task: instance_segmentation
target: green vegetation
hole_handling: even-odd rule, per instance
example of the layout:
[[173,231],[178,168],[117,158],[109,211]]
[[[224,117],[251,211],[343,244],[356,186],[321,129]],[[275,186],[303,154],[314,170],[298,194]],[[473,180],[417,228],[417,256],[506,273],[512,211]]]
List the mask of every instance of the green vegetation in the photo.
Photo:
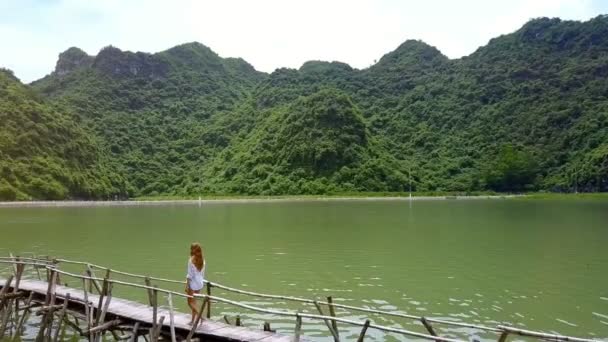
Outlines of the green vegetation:
[[[93,57],[74,47],[61,54],[55,72],[24,89],[42,105],[78,118],[70,122],[79,139],[88,141],[78,145],[95,147],[86,155],[55,155],[65,164],[84,162],[104,165],[99,185],[90,178],[84,192],[67,182],[63,191],[17,191],[14,198],[106,197],[115,193],[122,197],[161,196],[195,197],[200,194],[239,195],[292,195],[408,191],[410,186],[417,192],[449,192],[608,191],[608,16],[600,16],[586,22],[564,21],[544,18],[532,20],[517,31],[494,39],[471,55],[453,61],[422,41],[407,41],[366,70],[358,70],[340,62],[309,61],[299,69],[278,69],[270,74],[259,73],[242,59],[222,58],[200,43],[186,44],[155,54],[125,52],[109,46]],[[36,169],[37,177],[50,187],[57,185],[43,177],[57,173],[52,165]],[[37,155],[30,150],[10,155],[21,158],[25,165],[34,165]],[[2,183],[16,189],[28,189],[3,176]],[[17,127],[44,135],[42,139],[55,139],[20,123]],[[17,135],[3,124],[0,137]]]
[[85,199],[90,198],[106,199],[125,192],[125,180],[113,173],[108,165],[106,155],[98,146],[94,139],[81,128],[77,118],[64,112],[59,108],[47,104],[29,88],[21,84],[8,70],[0,69],[0,200],[50,199],[55,200],[68,197]]

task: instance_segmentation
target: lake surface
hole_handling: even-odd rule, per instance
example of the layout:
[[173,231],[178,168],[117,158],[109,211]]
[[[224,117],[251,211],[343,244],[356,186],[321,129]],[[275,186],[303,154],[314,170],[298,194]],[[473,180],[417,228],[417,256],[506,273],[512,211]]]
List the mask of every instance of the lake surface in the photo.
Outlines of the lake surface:
[[[209,279],[230,286],[258,292],[291,295],[322,300],[331,295],[336,302],[444,319],[491,325],[505,324],[584,337],[608,338],[608,201],[495,199],[487,200],[380,201],[309,201],[250,203],[224,203],[130,207],[31,208],[0,208],[0,254],[32,252],[95,263],[126,271],[174,279],[184,279],[190,242],[200,241],[205,251]],[[241,315],[245,325],[261,328],[264,320],[270,320],[273,328],[289,333],[293,331],[294,321],[241,310],[229,306],[213,303],[213,317]],[[214,288],[215,294],[267,308],[285,308],[317,313],[313,306],[226,294]],[[496,335],[465,329],[436,325],[436,330],[445,337],[496,339]],[[426,332],[420,324],[404,319],[371,315],[372,320],[379,324]],[[324,323],[304,320],[305,335],[329,341]],[[370,330],[367,336],[372,340],[407,340],[403,336]],[[144,301],[144,294],[133,289],[115,288],[114,295]],[[361,328],[339,324],[341,337],[356,338]],[[365,313],[338,311],[337,316],[364,321]],[[180,303],[180,310],[186,312],[186,304]],[[168,286],[182,292],[182,286]],[[77,281],[61,279],[75,285]]]

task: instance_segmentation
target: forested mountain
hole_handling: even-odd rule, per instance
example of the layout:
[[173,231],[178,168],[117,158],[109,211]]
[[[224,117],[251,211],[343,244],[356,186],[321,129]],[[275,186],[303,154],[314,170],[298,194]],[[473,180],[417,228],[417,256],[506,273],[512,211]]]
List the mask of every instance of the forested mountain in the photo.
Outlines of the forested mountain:
[[107,198],[115,194],[126,193],[126,181],[109,166],[106,154],[98,145],[96,141],[80,127],[80,119],[66,112],[63,108],[48,104],[30,88],[22,84],[8,70],[0,69],[0,200],[23,200],[32,198],[55,199],[63,199],[68,197],[81,198]]
[[[608,190],[608,15],[584,22],[542,18],[530,21],[516,32],[498,37],[465,58],[450,60],[433,47],[420,41],[408,40],[367,69],[358,70],[339,62],[309,61],[299,69],[278,69],[270,74],[258,72],[242,59],[222,58],[200,43],[186,44],[155,54],[125,52],[111,46],[103,49],[93,57],[74,47],[61,54],[54,72],[24,90],[53,108],[64,108],[78,118],[71,124],[97,148],[98,159],[125,183],[110,182],[100,191],[58,193],[66,197],[91,197],[156,195],[239,194],[316,194],[353,191],[407,191],[411,172],[414,191],[443,191]],[[26,164],[37,157],[30,151],[21,151],[19,156]],[[22,192],[34,198],[49,197],[44,194]],[[4,124],[0,133],[14,135]],[[68,137],[64,140],[80,145],[77,139]],[[32,130],[24,125],[22,134]]]

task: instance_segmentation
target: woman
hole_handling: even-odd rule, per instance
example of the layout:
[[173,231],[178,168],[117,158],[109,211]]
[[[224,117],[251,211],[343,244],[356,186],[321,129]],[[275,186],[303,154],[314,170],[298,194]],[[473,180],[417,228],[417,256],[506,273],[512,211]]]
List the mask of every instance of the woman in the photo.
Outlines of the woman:
[[[190,257],[188,261],[188,267],[185,292],[191,296],[200,292],[203,287],[205,282],[204,277],[205,268],[206,264],[204,260],[202,249],[199,243],[192,243],[190,247]],[[191,323],[194,323],[195,318],[198,314],[196,298],[194,297],[188,299],[188,304],[191,309],[192,315]]]

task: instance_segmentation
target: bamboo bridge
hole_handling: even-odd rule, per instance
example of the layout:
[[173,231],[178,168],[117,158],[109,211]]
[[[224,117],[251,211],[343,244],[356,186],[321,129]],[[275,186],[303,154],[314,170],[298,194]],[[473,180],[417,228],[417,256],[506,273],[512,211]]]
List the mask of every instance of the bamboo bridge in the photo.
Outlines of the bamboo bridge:
[[[450,337],[443,337],[438,334],[438,326],[455,326],[495,334],[497,342],[505,342],[511,336],[523,336],[534,339],[554,341],[593,342],[601,341],[526,330],[500,324],[495,327],[451,321],[335,303],[330,296],[324,301],[280,295],[258,293],[234,288],[207,281],[205,293],[193,295],[203,300],[194,323],[189,325],[190,315],[174,311],[173,297],[189,298],[187,294],[162,288],[152,283],[185,284],[181,281],[124,272],[86,262],[38,257],[0,257],[0,264],[8,265],[10,275],[0,281],[0,339],[21,337],[30,315],[41,316],[35,341],[63,341],[67,330],[93,342],[111,337],[115,340],[144,341],[258,341],[262,342],[303,341],[310,340],[302,332],[303,319],[323,322],[335,342],[347,340],[340,333],[338,324],[357,326],[361,328],[356,341],[363,342],[369,328],[402,335],[406,337],[439,342],[465,342],[469,341]],[[243,326],[238,314],[233,325],[226,315],[222,321],[211,320],[211,308],[213,302],[231,305],[241,309],[278,316],[291,317],[294,321],[293,333],[276,333],[271,327],[271,322],[265,322],[260,330]],[[320,314],[263,308],[213,295],[210,290],[215,287],[232,293],[275,300],[298,302],[314,306]],[[423,333],[373,323],[371,319],[360,321],[338,317],[335,312],[338,308],[344,310],[409,319],[419,322],[427,332]],[[112,290],[119,286],[139,289],[148,296],[147,304],[113,297]],[[73,273],[59,268],[63,263],[83,268],[82,274]],[[76,287],[62,286],[60,279],[73,278],[80,284]],[[166,295],[168,308],[163,308],[158,301],[159,294]],[[128,281],[112,278],[115,274],[134,280]],[[96,276],[95,270],[105,273],[101,278]]]

